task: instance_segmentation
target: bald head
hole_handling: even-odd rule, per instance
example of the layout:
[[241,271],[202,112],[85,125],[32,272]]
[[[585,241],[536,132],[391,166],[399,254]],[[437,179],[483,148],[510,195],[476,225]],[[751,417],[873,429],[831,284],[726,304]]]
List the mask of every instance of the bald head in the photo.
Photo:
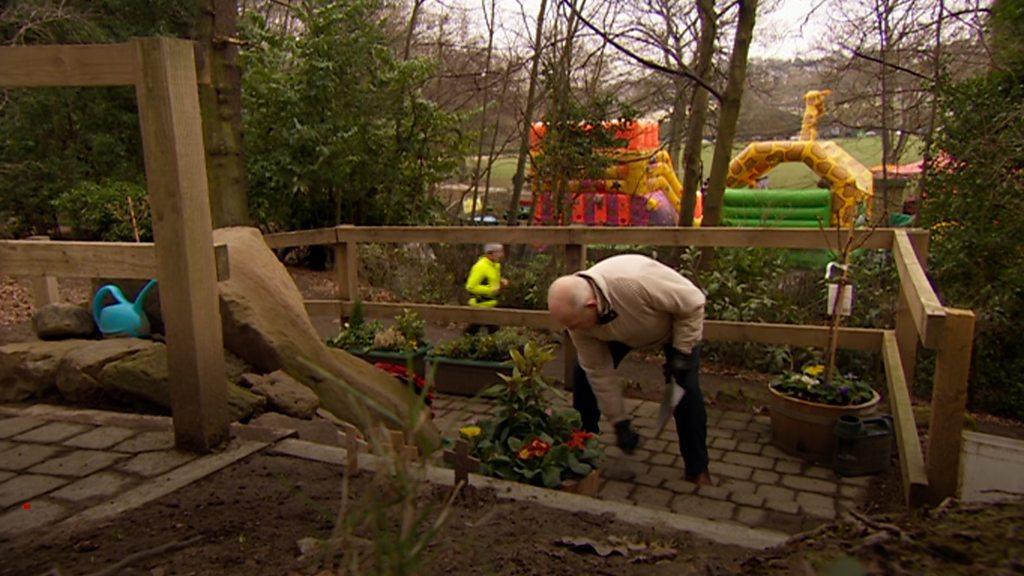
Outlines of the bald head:
[[560,277],[550,285],[548,293],[548,308],[551,315],[558,323],[569,329],[584,329],[592,327],[597,324],[597,304],[595,295],[591,286],[586,280],[578,276],[569,275]]

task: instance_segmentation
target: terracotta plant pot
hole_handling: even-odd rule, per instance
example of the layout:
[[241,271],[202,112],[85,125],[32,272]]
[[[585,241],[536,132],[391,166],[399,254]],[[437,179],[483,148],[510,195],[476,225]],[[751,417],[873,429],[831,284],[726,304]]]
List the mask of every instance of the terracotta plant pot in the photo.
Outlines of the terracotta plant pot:
[[558,489],[564,492],[578,494],[588,496],[596,496],[600,485],[600,469],[594,469],[588,475],[581,478],[568,480],[564,481]]
[[427,361],[430,367],[428,371],[428,379],[436,392],[461,395],[473,396],[493,385],[504,383],[499,374],[511,375],[513,370],[512,362],[496,362],[458,359],[436,356],[428,356]]
[[875,391],[872,399],[859,405],[839,406],[813,402],[795,398],[780,393],[769,386],[771,397],[769,403],[773,445],[787,453],[821,464],[830,465],[833,461],[836,448],[835,428],[840,416],[847,415],[865,417],[875,414],[881,397]]

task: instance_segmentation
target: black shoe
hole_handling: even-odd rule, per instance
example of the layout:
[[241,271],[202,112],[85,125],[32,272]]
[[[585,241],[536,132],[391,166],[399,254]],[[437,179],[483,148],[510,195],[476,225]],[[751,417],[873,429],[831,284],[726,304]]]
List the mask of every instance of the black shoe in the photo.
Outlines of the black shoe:
[[627,455],[631,454],[636,450],[640,443],[640,437],[633,428],[630,420],[624,420],[615,423],[615,429],[617,440],[617,446]]

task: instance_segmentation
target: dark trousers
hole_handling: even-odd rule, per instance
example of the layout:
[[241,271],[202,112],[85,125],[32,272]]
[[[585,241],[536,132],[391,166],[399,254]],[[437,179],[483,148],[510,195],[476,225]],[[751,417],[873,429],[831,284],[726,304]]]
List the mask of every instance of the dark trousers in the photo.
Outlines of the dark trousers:
[[496,325],[470,324],[464,331],[464,335],[474,335],[483,332],[485,329],[490,335],[498,331],[499,327]]
[[[698,345],[692,350],[693,366],[677,383],[685,389],[686,393],[673,413],[677,429],[680,452],[684,461],[687,477],[693,477],[707,470],[709,460],[707,450],[707,417],[699,381],[700,350]],[[573,381],[573,406],[581,415],[583,428],[595,434],[599,432],[600,410],[594,393],[585,372],[578,363],[574,366]],[[609,342],[608,345],[616,368],[632,349],[619,342]]]

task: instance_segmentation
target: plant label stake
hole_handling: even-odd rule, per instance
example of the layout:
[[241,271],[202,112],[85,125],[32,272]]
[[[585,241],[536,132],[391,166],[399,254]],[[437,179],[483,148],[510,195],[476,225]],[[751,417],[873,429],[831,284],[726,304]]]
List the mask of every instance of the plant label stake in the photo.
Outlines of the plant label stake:
[[[827,314],[832,317],[838,304],[840,316],[847,316],[851,314],[853,302],[854,286],[849,280],[849,265],[840,264],[836,262],[831,262],[826,265],[825,272],[825,279],[828,287],[827,298]],[[840,271],[839,277],[834,277],[833,271]]]
[[470,447],[468,442],[464,439],[459,439],[456,444],[454,451],[448,450],[444,451],[444,461],[453,466],[454,470],[455,486],[463,482],[468,483],[468,474],[471,472],[477,472],[481,461],[470,456]]
[[343,425],[345,438],[346,460],[346,468],[350,476],[356,476],[359,472],[359,454],[364,446],[366,445],[365,441],[361,439],[357,428],[351,424],[347,423]]
[[398,431],[390,431],[390,435],[391,441],[396,457],[403,458],[407,461],[414,461],[418,455],[418,449],[414,446],[406,444],[404,432]]

